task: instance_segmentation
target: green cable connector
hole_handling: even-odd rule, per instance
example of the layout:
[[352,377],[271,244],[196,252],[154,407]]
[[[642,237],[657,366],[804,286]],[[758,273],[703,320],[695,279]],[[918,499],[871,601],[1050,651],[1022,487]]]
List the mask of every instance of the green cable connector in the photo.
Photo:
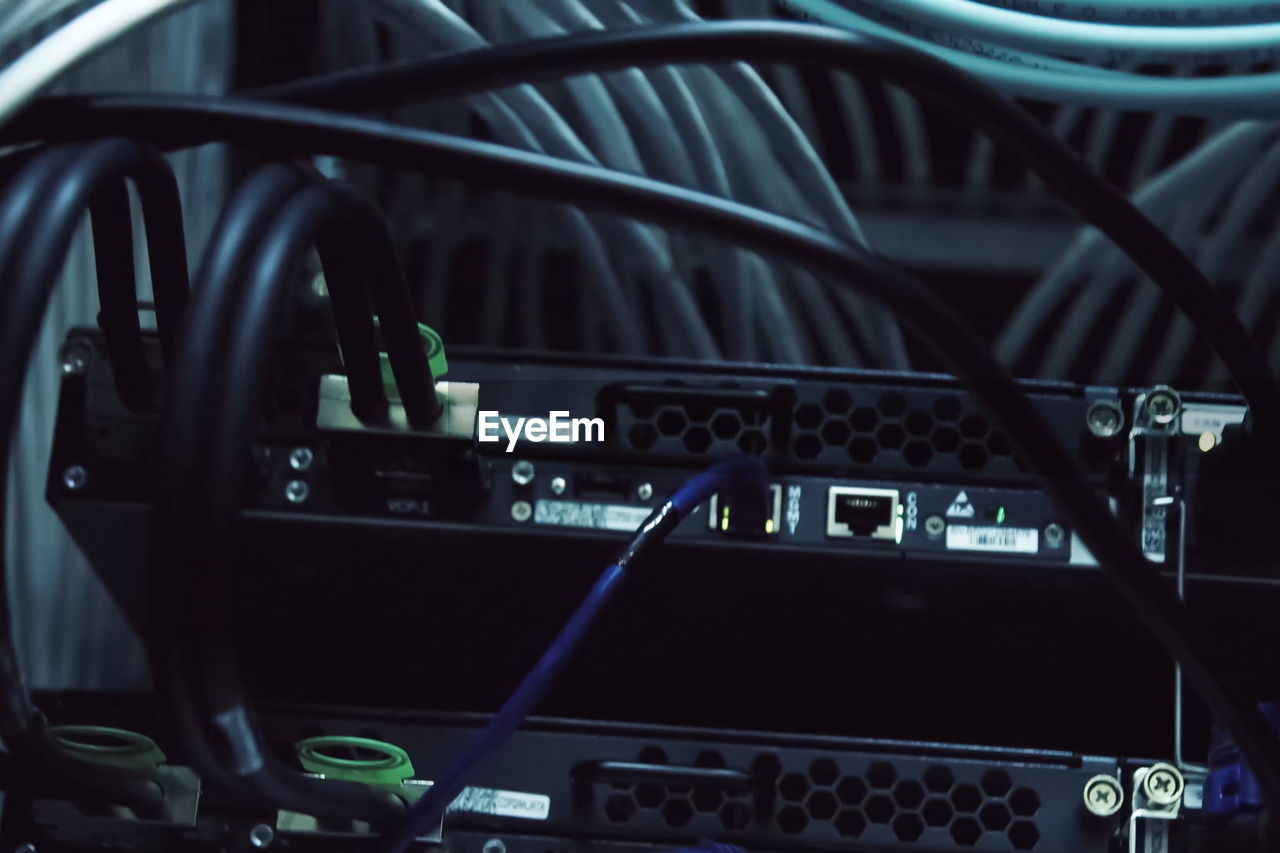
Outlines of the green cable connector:
[[[447,373],[448,366],[442,338],[435,330],[419,322],[418,329],[423,340],[431,374],[437,380]],[[380,354],[381,373],[384,389],[389,399],[399,399],[399,394],[387,353]],[[378,324],[375,316],[375,326]]]
[[[388,788],[400,792],[405,780],[413,777],[414,771],[408,755],[404,750],[391,744],[371,739],[349,736],[321,736],[300,741],[295,746],[299,760],[305,770],[332,778]],[[376,758],[340,757],[341,752],[348,752],[353,756],[363,752],[375,752]]]
[[153,770],[166,761],[165,756],[156,743],[146,736],[126,730],[110,727],[87,725],[62,725],[48,728],[47,732],[54,744],[64,753],[87,762],[144,771]]

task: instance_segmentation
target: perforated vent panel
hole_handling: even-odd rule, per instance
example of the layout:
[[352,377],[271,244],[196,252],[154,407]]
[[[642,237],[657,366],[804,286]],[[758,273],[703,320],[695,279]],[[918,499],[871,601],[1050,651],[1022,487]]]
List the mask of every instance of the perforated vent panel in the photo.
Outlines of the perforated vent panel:
[[[687,787],[646,784],[613,786],[601,805],[609,822],[623,825],[644,816],[656,817],[665,827],[709,833],[759,831],[791,838],[857,840],[883,847],[971,848],[985,850],[1035,850],[1042,837],[1036,818],[1042,807],[1040,794],[1028,784],[1022,784],[1003,768],[953,767],[946,763],[904,765],[890,760],[819,757],[802,767],[785,767],[775,754],[759,753],[749,769],[758,780],[772,780],[775,793],[772,809],[761,809],[749,791],[696,786]],[[693,763],[699,767],[725,768],[725,758],[715,750],[702,750]],[[668,764],[667,752],[658,747],[646,747],[635,758],[645,764]]]

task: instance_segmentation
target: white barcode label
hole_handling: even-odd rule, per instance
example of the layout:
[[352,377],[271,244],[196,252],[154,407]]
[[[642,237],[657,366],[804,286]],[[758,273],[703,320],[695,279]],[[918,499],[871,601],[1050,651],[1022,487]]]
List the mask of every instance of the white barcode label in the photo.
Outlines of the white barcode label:
[[495,816],[539,820],[547,820],[550,813],[550,797],[545,795],[472,787],[467,787],[450,805],[448,811],[454,811]]
[[995,526],[977,526],[950,524],[946,530],[946,545],[947,549],[1037,554],[1039,531],[1033,528],[1011,528]]
[[535,506],[534,523],[620,531],[633,532],[644,522],[653,511],[652,507],[597,504],[555,500],[538,500]]

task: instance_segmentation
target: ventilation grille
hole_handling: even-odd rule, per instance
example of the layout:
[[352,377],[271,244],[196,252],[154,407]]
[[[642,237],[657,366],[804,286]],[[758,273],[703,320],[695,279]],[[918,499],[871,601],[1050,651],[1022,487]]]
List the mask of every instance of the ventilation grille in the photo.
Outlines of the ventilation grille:
[[[855,839],[881,846],[950,847],[989,850],[1034,850],[1041,836],[1035,820],[1042,802],[1034,788],[1018,785],[1005,769],[988,769],[975,779],[960,781],[949,766],[932,764],[919,773],[905,774],[891,761],[874,761],[843,765],[833,758],[816,758],[804,769],[784,769],[776,754],[760,753],[750,767],[756,777],[776,781],[774,809],[760,810],[747,790],[731,791],[708,787],[672,787],[652,784],[614,785],[602,805],[609,822],[623,825],[642,817],[656,817],[665,827],[710,833],[722,831],[775,834],[790,837]],[[695,758],[695,766],[721,768],[726,765],[720,752],[704,750]],[[659,747],[646,747],[636,757],[644,764],[667,764],[667,754]]]
[[692,402],[658,405],[643,401],[629,401],[621,408],[627,419],[622,426],[624,445],[632,450],[668,454],[693,454],[714,456],[737,452],[761,455],[767,453],[771,446],[769,431],[771,420],[770,412],[746,408],[718,406],[712,403]]
[[798,460],[814,460],[829,464],[852,464],[894,468],[948,470],[978,473],[1014,474],[1024,472],[1007,439],[990,425],[986,417],[957,396],[941,394],[916,394],[914,400],[897,391],[884,391],[855,399],[843,389],[832,389],[819,400],[799,403],[794,412],[795,433],[792,440],[792,452]]

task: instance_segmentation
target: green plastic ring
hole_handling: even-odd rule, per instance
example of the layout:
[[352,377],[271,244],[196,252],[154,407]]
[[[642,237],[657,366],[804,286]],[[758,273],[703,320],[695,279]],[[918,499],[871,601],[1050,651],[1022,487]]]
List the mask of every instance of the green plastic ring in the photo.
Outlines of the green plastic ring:
[[[394,745],[372,739],[348,736],[321,736],[300,741],[295,746],[300,763],[306,771],[323,774],[328,777],[377,785],[400,786],[404,780],[413,776],[414,771],[408,755],[404,750]],[[333,755],[329,751],[335,749],[365,750],[381,754],[378,758],[362,759],[344,758]]]
[[48,734],[56,746],[65,753],[93,763],[139,769],[153,768],[165,761],[165,755],[152,739],[131,731],[110,727],[87,725],[63,725],[48,728]]

